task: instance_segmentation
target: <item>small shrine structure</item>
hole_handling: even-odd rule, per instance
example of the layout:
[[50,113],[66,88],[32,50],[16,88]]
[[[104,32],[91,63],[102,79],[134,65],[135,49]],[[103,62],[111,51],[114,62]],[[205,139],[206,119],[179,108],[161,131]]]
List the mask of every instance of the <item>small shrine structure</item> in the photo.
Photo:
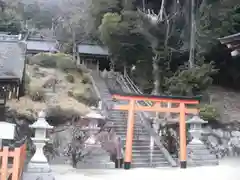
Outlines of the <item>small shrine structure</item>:
[[105,69],[109,70],[110,69],[109,62],[110,64],[109,56],[109,52],[107,48],[105,46],[97,44],[98,43],[86,41],[83,41],[77,44],[77,52],[79,57],[78,57],[80,62],[78,63],[86,65],[86,66],[90,69],[103,71]]

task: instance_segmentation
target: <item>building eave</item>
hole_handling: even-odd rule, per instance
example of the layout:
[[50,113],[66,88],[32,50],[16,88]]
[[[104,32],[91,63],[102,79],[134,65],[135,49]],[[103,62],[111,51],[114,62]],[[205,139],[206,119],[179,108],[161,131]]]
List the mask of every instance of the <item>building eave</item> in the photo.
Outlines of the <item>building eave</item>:
[[240,41],[240,33],[236,33],[236,34],[231,35],[220,38],[217,39],[223,44],[229,44],[230,43],[231,44],[235,41]]

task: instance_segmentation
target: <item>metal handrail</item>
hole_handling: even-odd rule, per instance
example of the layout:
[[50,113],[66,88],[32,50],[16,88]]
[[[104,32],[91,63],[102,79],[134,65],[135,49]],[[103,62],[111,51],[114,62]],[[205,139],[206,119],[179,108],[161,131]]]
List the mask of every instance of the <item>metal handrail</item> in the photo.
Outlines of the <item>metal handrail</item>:
[[[138,87],[132,80],[129,76],[128,74],[124,74],[126,75],[124,76],[129,82],[134,89],[135,92],[140,94],[144,94],[142,92]],[[149,101],[142,101],[140,102],[144,102],[146,105],[151,106],[152,106],[152,103]]]
[[[178,166],[177,165],[176,161],[174,160],[170,154],[166,149],[162,143],[160,138],[158,134],[153,130],[150,124],[146,119],[149,119],[149,116],[144,112],[140,112],[142,113],[138,113],[140,117],[142,124],[146,130],[147,130],[151,137],[153,137],[154,141],[156,144],[160,149],[167,159],[170,164],[174,167]],[[143,94],[142,93],[136,86],[127,74],[128,84],[132,87],[134,92]],[[117,78],[118,82],[120,79],[120,84],[122,84],[121,82],[123,82],[123,84],[127,86],[126,82],[125,81],[124,83],[125,79],[119,72]],[[132,92],[130,88],[128,87],[126,88],[130,90],[130,92]],[[149,106],[150,106],[150,104],[146,104]],[[139,102],[136,103],[139,105]]]

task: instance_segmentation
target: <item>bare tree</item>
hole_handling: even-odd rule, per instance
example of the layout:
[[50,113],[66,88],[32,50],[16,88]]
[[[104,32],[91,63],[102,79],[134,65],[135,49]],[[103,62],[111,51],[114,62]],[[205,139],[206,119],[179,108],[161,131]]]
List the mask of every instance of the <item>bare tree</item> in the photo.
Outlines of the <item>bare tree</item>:
[[[168,63],[169,49],[169,39],[171,36],[172,29],[175,27],[174,24],[174,20],[177,16],[179,13],[179,0],[174,1],[174,2],[170,11],[166,11],[166,4],[165,0],[161,0],[161,6],[158,14],[154,14],[153,10],[141,11],[139,12],[142,14],[147,18],[153,27],[161,27],[161,29],[164,29],[164,39],[163,44],[160,45],[163,47],[161,54],[158,49],[159,44],[160,40],[155,35],[145,31],[143,27],[144,34],[150,37],[150,42],[152,42],[152,46],[154,54],[155,54],[152,60],[153,68],[154,83],[154,87],[153,94],[160,94],[161,92],[162,83],[164,67],[162,66],[168,66],[169,62]],[[161,66],[159,65],[161,63],[166,65]]]

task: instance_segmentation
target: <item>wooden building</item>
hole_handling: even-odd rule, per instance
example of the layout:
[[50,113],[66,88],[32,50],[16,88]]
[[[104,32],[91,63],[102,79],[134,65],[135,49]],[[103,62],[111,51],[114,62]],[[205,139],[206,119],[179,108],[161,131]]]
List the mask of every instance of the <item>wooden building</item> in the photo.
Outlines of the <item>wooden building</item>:
[[30,55],[34,55],[43,52],[47,53],[48,52],[55,53],[59,52],[58,47],[58,42],[55,40],[51,39],[35,38],[27,38],[26,40],[27,50],[27,54]]
[[82,42],[77,45],[77,51],[79,56],[80,62],[80,63],[84,64],[90,69],[100,70],[101,71],[105,69],[109,70],[110,68],[109,54],[108,49],[104,46],[99,45],[95,43],[86,42]]
[[232,50],[231,53],[232,56],[239,56],[240,54],[240,33],[236,33],[238,34],[235,34],[228,36],[220,38],[219,37],[219,41],[223,44],[225,44],[228,48]]
[[5,97],[10,98],[19,98],[21,94],[22,96],[24,93],[24,84],[25,66],[25,62],[26,44],[19,39],[19,36],[11,35],[5,35],[1,34],[0,37],[0,94],[4,93]]

